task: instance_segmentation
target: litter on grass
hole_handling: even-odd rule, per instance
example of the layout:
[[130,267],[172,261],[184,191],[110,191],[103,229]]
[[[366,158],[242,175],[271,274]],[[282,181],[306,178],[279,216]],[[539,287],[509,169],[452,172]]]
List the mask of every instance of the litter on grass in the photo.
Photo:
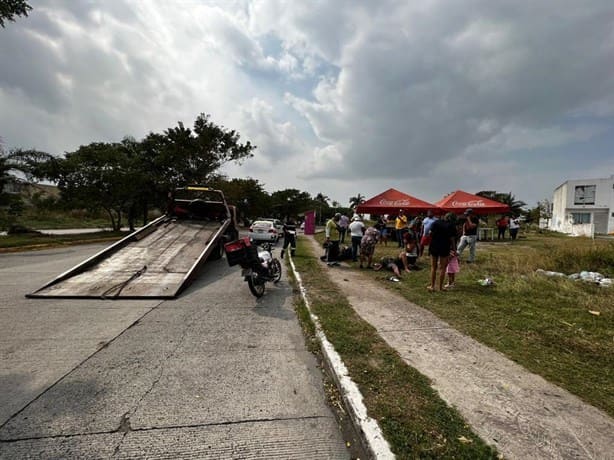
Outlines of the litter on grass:
[[488,277],[486,277],[486,278],[478,280],[478,283],[482,286],[492,286],[496,285],[496,284],[492,278]]
[[535,273],[546,276],[566,278],[571,280],[582,281],[591,283],[596,284],[602,287],[612,287],[614,280],[606,277],[602,274],[597,272],[585,271],[568,275],[560,272],[548,271],[541,269],[537,269]]

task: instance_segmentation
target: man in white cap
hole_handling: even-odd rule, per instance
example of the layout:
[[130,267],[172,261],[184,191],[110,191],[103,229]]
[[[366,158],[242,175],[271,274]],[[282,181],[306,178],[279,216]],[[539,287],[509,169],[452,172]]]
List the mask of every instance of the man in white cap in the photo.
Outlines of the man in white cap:
[[365,230],[365,226],[360,216],[359,215],[355,215],[352,220],[352,222],[349,226],[350,234],[351,238],[352,254],[352,259],[355,263],[358,259],[358,255],[362,237],[363,237]]
[[459,260],[461,259],[462,253],[469,244],[470,251],[467,263],[473,263],[475,260],[475,254],[477,237],[478,227],[478,218],[473,214],[473,210],[470,208],[464,212],[465,220],[463,227],[463,232],[457,250]]

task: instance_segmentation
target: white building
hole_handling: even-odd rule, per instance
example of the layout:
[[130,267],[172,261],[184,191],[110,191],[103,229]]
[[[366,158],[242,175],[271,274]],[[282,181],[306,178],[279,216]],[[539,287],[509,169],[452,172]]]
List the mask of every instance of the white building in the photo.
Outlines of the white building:
[[550,228],[556,231],[579,235],[586,235],[614,233],[614,174],[610,177],[602,179],[590,179],[568,180],[555,189],[552,202],[552,216]]

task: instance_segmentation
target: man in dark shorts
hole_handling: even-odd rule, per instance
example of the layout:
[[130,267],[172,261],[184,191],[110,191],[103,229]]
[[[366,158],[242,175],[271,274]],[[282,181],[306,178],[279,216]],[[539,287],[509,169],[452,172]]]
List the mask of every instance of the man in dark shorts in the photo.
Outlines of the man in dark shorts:
[[283,244],[281,252],[281,257],[283,260],[286,249],[290,246],[291,250],[291,256],[294,257],[296,249],[296,225],[294,221],[289,217],[286,222],[283,226],[283,230],[284,238]]
[[431,274],[430,285],[426,286],[429,291],[434,291],[436,282],[437,273],[439,273],[439,290],[444,290],[443,286],[446,274],[446,269],[450,254],[456,250],[456,226],[455,228],[456,216],[452,213],[448,213],[444,218],[434,222],[431,227],[431,242],[429,246],[429,253],[431,257]]

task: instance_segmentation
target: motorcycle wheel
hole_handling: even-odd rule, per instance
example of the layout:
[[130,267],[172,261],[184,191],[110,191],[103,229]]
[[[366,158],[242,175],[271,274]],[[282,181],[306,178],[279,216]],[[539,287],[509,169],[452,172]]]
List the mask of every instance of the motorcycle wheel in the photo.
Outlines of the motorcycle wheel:
[[255,297],[259,298],[263,296],[265,291],[265,282],[259,282],[256,274],[252,274],[247,280],[249,288],[251,292]]
[[274,283],[276,283],[281,279],[282,273],[282,267],[280,261],[277,259],[273,259],[271,263],[271,273],[273,280]]

